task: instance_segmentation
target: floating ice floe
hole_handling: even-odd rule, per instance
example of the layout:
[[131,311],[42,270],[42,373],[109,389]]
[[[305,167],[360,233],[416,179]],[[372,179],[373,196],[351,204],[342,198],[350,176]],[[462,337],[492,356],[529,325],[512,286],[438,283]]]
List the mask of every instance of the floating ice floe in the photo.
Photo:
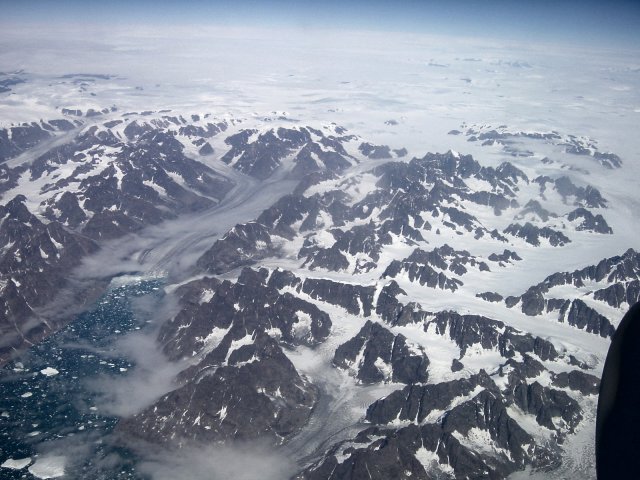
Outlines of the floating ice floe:
[[22,469],[30,464],[31,464],[31,458],[27,457],[22,459],[14,459],[10,458],[3,462],[0,467],[10,469],[18,470]]
[[38,478],[44,479],[55,478],[63,476],[65,472],[65,467],[66,459],[62,456],[51,456],[38,458],[34,464],[28,469],[31,474]]
[[59,371],[54,368],[50,367],[46,367],[45,369],[40,370],[40,373],[46,376],[54,376],[60,373],[59,372]]

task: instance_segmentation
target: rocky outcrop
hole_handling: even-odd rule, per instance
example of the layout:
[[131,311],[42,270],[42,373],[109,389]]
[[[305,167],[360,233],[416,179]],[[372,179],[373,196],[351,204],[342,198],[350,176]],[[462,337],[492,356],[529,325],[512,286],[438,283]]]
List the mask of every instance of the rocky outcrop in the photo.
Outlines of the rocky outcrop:
[[371,315],[375,288],[353,284],[348,284],[325,279],[306,278],[302,283],[300,290],[314,299],[342,307],[351,314],[356,315],[361,315],[367,317]]
[[398,299],[398,295],[406,295],[405,291],[401,289],[396,281],[392,280],[380,290],[376,304],[376,314],[387,323],[392,325],[395,324],[403,311],[405,307]]
[[374,424],[383,425],[390,423],[396,420],[423,423],[429,415],[435,412],[442,415],[456,398],[464,398],[473,394],[477,387],[495,389],[493,382],[485,372],[469,378],[434,384],[422,385],[409,385],[392,393],[385,398],[375,401],[367,410],[366,419]]
[[391,262],[383,274],[383,278],[393,278],[402,273],[406,274],[411,281],[416,281],[421,285],[433,288],[446,289],[454,291],[464,283],[456,278],[450,278],[441,271],[449,271],[458,277],[468,273],[468,267],[474,268],[480,271],[489,271],[488,265],[484,262],[478,260],[467,251],[456,251],[446,245],[429,252],[419,249],[414,250],[410,256],[401,261],[395,260]]
[[638,294],[638,282],[640,278],[640,255],[631,248],[622,255],[604,259],[598,263],[572,272],[559,272],[549,276],[542,282],[529,288],[524,294],[518,297],[506,297],[505,302],[507,307],[512,308],[517,305],[526,315],[535,316],[547,312],[558,312],[558,320],[587,331],[605,337],[610,337],[615,330],[611,321],[579,298],[571,299],[550,298],[548,292],[555,287],[567,285],[583,288],[589,283],[593,298],[619,308],[626,302],[634,303]]
[[265,179],[272,175],[282,164],[287,157],[293,156],[294,167],[291,172],[299,178],[310,173],[325,170],[339,172],[353,164],[350,158],[341,143],[352,140],[351,136],[342,136],[326,135],[321,131],[309,127],[293,128],[285,128],[281,127],[260,133],[255,130],[243,130],[229,137],[225,141],[231,148],[221,159],[242,172],[260,179]]
[[516,252],[506,249],[500,254],[493,253],[489,255],[488,260],[495,262],[507,263],[511,263],[513,261],[521,261],[522,259]]
[[301,195],[293,194],[283,196],[270,207],[263,211],[258,218],[257,222],[268,227],[273,232],[287,239],[292,239],[296,233],[292,225],[298,222],[300,223],[300,231],[304,232],[318,228],[322,228],[318,218],[321,209],[326,206],[318,196],[306,197]]
[[321,461],[311,466],[297,476],[295,480],[334,480],[352,478],[367,478],[375,480],[393,479],[414,479],[425,480],[433,478],[426,472],[424,467],[415,455],[412,448],[421,437],[419,429],[415,427],[410,436],[408,431],[395,432],[374,428],[361,432],[353,442],[348,442],[333,447]]
[[391,150],[389,146],[385,145],[373,145],[367,142],[359,144],[358,150],[364,155],[369,158],[374,159],[391,159],[392,157]]
[[288,271],[277,269],[269,273],[268,285],[279,290],[291,287],[296,293],[306,295],[314,300],[341,307],[351,314],[367,317],[371,315],[373,307],[373,298],[376,287],[338,282],[326,279],[319,279],[310,277],[303,279]]
[[589,210],[581,207],[567,214],[567,219],[568,221],[577,223],[576,230],[581,231],[587,231],[604,234],[613,234],[613,230],[609,226],[602,215],[598,214],[594,216]]
[[553,385],[560,388],[568,388],[571,390],[579,391],[582,395],[597,395],[599,391],[600,381],[597,377],[578,370],[570,370],[572,371],[559,373],[553,376]]
[[577,401],[563,391],[544,387],[538,381],[531,384],[519,383],[510,393],[513,397],[514,402],[521,410],[530,414],[534,415],[538,424],[551,430],[566,430],[572,434],[578,424],[582,419],[581,411]]
[[621,282],[615,283],[607,287],[595,291],[593,295],[596,300],[602,301],[615,308],[628,308],[640,300],[640,280],[632,280],[627,282]]
[[497,372],[500,377],[507,376],[509,384],[514,385],[522,383],[526,383],[527,379],[537,377],[546,370],[543,364],[529,353],[522,354],[522,360],[517,360],[513,357],[508,359],[504,364],[500,366]]
[[334,229],[328,232],[333,236],[334,242],[330,247],[322,246],[311,240],[306,240],[298,254],[299,258],[306,258],[304,265],[313,270],[321,268],[333,271],[347,270],[353,263],[348,260],[357,256],[363,260],[357,260],[353,265],[355,273],[365,272],[376,266],[381,249],[392,242],[392,238],[382,230],[386,227],[378,228],[372,223],[364,225],[356,226],[348,230]]
[[504,233],[516,237],[521,238],[528,243],[534,246],[540,246],[541,242],[540,239],[546,239],[552,247],[560,247],[572,242],[569,238],[561,232],[547,227],[538,227],[528,222],[523,225],[516,223],[509,225],[504,231]]
[[498,303],[503,301],[503,296],[495,292],[483,292],[481,293],[476,294],[476,297],[480,298],[486,301],[488,301],[494,303]]
[[610,337],[614,334],[615,329],[608,319],[587,305],[581,299],[574,299],[570,304],[569,309],[561,309],[560,314],[560,321],[565,321],[569,324],[590,333],[594,333],[603,337]]
[[272,242],[270,233],[266,227],[256,222],[237,225],[218,241],[198,259],[197,266],[210,273],[221,274],[242,266],[250,265],[259,260],[275,254],[277,249]]
[[[313,386],[299,376],[294,367],[274,340],[262,330],[257,330],[252,334],[234,340],[231,331],[213,352],[184,376],[188,378],[183,386],[161,397],[155,404],[136,415],[120,422],[117,429],[135,438],[149,440],[155,443],[168,443],[180,446],[191,441],[210,441],[267,439],[273,443],[280,443],[300,429],[308,419],[318,394]],[[226,357],[226,364],[220,364],[217,359]]]
[[24,123],[7,128],[0,129],[0,163],[3,163],[7,160],[16,156],[23,152],[40,144],[44,141],[53,138],[57,133],[67,131],[75,128],[75,125],[64,119],[47,122],[39,122]]
[[470,347],[477,345],[486,350],[498,350],[503,357],[510,358],[518,354],[533,353],[543,360],[551,360],[558,357],[558,353],[552,343],[540,337],[524,333],[506,325],[502,322],[477,315],[461,315],[452,311],[444,311],[433,314],[414,310],[411,304],[403,309],[395,324],[422,323],[425,332],[446,336],[453,340],[460,349],[460,358],[462,358]]
[[159,335],[159,340],[166,354],[172,359],[190,357],[217,346],[221,339],[227,332],[251,335],[257,330],[267,331],[284,344],[314,346],[325,340],[331,328],[331,319],[327,314],[314,305],[288,293],[281,294],[276,288],[265,283],[266,272],[244,269],[236,283],[207,278],[186,284],[179,290],[181,311],[163,326]]
[[[84,233],[95,239],[115,238],[187,212],[197,211],[213,206],[228,193],[233,184],[203,164],[184,156],[184,147],[174,136],[148,124],[144,128],[132,121],[125,129],[132,127],[125,142],[109,129],[101,130],[96,125],[84,131],[69,143],[54,148],[34,160],[29,169],[33,179],[53,176],[52,181],[42,189],[50,195],[45,201],[47,218],[61,222],[72,228],[81,228]],[[61,169],[68,169],[72,172],[63,176],[53,175]]]
[[422,347],[410,344],[404,335],[395,335],[379,324],[367,321],[358,334],[350,340],[337,348],[333,360],[333,364],[354,374],[357,379],[364,384],[380,382],[397,382],[409,384],[426,382],[428,379],[427,368],[430,362]]
[[98,250],[98,246],[91,240],[66,230],[60,223],[54,222],[45,224],[28,210],[25,196],[18,196],[0,208],[0,300],[0,332],[2,339],[0,350],[0,359],[4,360],[14,351],[32,343],[55,331],[65,319],[41,319],[35,312],[53,300],[63,287],[68,285],[67,278],[70,272],[81,262],[84,257]]
[[[454,475],[458,478],[505,478],[510,474],[529,465],[535,468],[544,468],[556,464],[558,455],[537,443],[509,414],[504,399],[486,373],[468,379],[417,387],[409,386],[373,404],[367,412],[367,419],[378,426],[362,431],[352,440],[336,445],[318,462],[305,470],[298,478],[360,478],[389,478],[382,476],[391,473],[397,478],[437,478]],[[388,423],[402,421],[400,428],[391,428]],[[396,469],[399,464],[403,466],[402,470]]]

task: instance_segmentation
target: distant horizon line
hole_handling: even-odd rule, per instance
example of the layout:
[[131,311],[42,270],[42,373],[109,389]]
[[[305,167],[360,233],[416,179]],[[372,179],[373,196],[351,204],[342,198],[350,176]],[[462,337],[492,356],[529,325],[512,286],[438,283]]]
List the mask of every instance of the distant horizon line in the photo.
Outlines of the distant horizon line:
[[[523,2],[504,0],[487,0],[483,2],[460,0],[453,2],[442,0],[358,0],[350,1],[326,0],[320,4],[306,0],[234,0],[184,0],[180,2],[169,0],[109,0],[88,4],[79,0],[61,0],[55,3],[43,0],[31,0],[27,2],[0,0],[2,15],[0,25],[15,26],[45,25],[46,29],[58,29],[62,26],[82,27],[103,25],[107,27],[113,26],[169,28],[173,26],[199,27],[214,26],[306,30],[326,29],[330,31],[350,29],[380,32],[456,36],[468,38],[527,43],[580,45],[588,46],[640,48],[640,2],[620,0],[604,3],[593,0],[569,0],[558,2],[547,0],[534,0]],[[0,35],[1,42],[4,35],[4,30]]]
[[[395,29],[385,26],[358,25],[348,29],[338,26],[329,26],[321,25],[305,26],[280,23],[250,23],[242,24],[210,21],[161,23],[150,21],[136,21],[132,19],[126,19],[114,25],[109,25],[99,21],[77,23],[74,19],[53,24],[39,20],[16,22],[9,19],[0,19],[0,45],[12,37],[29,35],[29,38],[48,37],[53,33],[70,38],[84,37],[88,33],[100,34],[100,38],[90,38],[91,42],[109,41],[109,32],[115,37],[144,38],[151,36],[159,36],[171,38],[171,34],[184,34],[186,29],[197,29],[192,38],[215,36],[217,34],[228,38],[234,36],[245,40],[251,37],[250,32],[257,34],[256,38],[273,33],[304,36],[309,39],[316,39],[323,34],[329,34],[334,38],[354,38],[368,36],[395,35],[404,40],[442,40],[453,41],[465,46],[484,46],[492,48],[521,48],[534,51],[551,47],[566,50],[587,50],[610,54],[614,53],[623,55],[640,51],[640,38],[637,44],[620,44],[615,42],[597,43],[588,43],[579,38],[564,38],[556,39],[548,37],[534,40],[530,38],[500,34],[462,34],[444,31],[410,30]],[[136,27],[139,31],[130,31]]]

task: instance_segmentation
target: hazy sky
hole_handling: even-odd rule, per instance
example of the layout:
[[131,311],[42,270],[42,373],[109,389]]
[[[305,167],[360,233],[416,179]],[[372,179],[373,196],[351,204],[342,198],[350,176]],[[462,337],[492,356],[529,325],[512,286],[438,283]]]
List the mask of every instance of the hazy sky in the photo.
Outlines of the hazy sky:
[[299,0],[219,0],[215,1],[195,0],[107,0],[100,2],[88,2],[84,0],[44,0],[14,1],[0,0],[1,24],[17,25],[25,22],[70,23],[78,22],[76,28],[85,29],[93,23],[139,24],[144,23],[255,25],[309,28],[358,28],[504,38],[529,41],[560,41],[576,44],[594,44],[604,46],[640,47],[640,1],[612,1],[574,0],[562,1],[540,0],[523,1],[493,0],[477,1],[421,0],[391,1],[387,0],[323,1]]

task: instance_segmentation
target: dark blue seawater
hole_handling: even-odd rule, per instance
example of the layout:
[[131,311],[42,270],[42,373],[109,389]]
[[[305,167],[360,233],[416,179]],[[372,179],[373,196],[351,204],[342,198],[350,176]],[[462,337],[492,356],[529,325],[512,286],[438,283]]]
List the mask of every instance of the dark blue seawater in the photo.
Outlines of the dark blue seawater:
[[[140,478],[135,472],[135,456],[107,439],[117,422],[117,418],[103,414],[97,406],[98,394],[86,386],[91,379],[107,376],[125,376],[134,366],[131,361],[118,355],[113,347],[118,339],[130,332],[143,328],[149,319],[132,305],[143,297],[150,302],[160,302],[164,294],[161,280],[139,280],[113,287],[97,301],[93,308],[81,314],[68,326],[30,349],[23,355],[0,370],[0,465],[8,458],[19,459],[32,456],[36,461],[46,455],[64,456],[66,460],[64,479],[129,479]],[[0,468],[0,479],[35,479],[26,467],[20,470]]]

